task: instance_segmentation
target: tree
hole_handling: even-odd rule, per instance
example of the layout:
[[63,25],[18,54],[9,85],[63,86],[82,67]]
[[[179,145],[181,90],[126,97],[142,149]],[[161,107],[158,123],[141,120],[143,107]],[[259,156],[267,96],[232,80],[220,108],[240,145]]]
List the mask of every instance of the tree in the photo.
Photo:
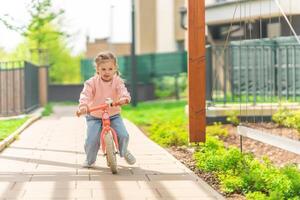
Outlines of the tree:
[[[0,49],[0,57],[2,60],[5,56],[5,60],[28,60],[35,63],[42,64],[47,64],[50,66],[49,73],[51,82],[60,83],[80,83],[80,60],[81,56],[72,56],[71,51],[68,47],[66,40],[69,35],[66,33],[61,31],[59,21],[63,16],[64,10],[55,11],[52,10],[52,5],[51,0],[32,0],[28,10],[31,17],[29,24],[22,29],[18,29],[6,20],[2,16],[2,21],[0,18],[0,22],[5,23],[8,28],[20,32],[26,39],[11,53],[7,53],[3,50]],[[42,54],[46,52],[47,56]]]
[[64,35],[64,33],[55,29],[49,28],[49,25],[56,19],[64,13],[64,10],[60,10],[57,12],[55,12],[51,10],[52,6],[52,4],[51,0],[34,0],[30,1],[32,2],[30,9],[28,10],[31,17],[31,20],[24,33],[22,34],[32,42],[31,47],[32,48],[40,49],[41,48],[47,48],[47,44],[49,40],[56,39],[60,36]]
[[23,32],[25,27],[23,26],[18,26],[14,25],[14,19],[10,16],[7,14],[3,14],[5,15],[0,16],[0,23],[1,23],[6,27],[11,30],[16,31],[20,33],[22,33]]
[[57,83],[65,83],[80,82],[80,61],[80,56],[72,57],[71,54],[70,49],[67,48],[66,39],[69,35],[61,31],[59,25],[56,23],[59,17],[63,15],[64,11],[60,10],[57,12],[52,11],[52,4],[51,0],[32,0],[32,4],[29,10],[31,20],[26,30],[23,34],[26,37],[32,52],[32,56],[31,60],[40,63],[46,61],[41,61],[41,52],[46,50],[48,55],[45,56],[47,60],[50,67],[50,81]]

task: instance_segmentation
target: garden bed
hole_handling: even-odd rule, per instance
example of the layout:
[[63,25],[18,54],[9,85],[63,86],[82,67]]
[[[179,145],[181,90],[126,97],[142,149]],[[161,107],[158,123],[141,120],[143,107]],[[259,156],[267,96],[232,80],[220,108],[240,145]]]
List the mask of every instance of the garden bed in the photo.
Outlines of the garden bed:
[[[179,160],[188,167],[220,193],[227,198],[233,200],[249,199],[253,200],[262,199],[290,199],[300,195],[300,177],[299,170],[294,166],[288,165],[282,168],[275,167],[293,163],[300,163],[298,155],[246,138],[243,139],[243,154],[240,153],[240,136],[236,134],[237,128],[232,125],[222,125],[218,123],[207,127],[207,140],[205,144],[200,144],[199,149],[196,145],[189,146],[188,142],[187,119],[182,109],[186,102],[153,102],[138,105],[140,106],[136,109],[125,108],[125,116],[141,127],[143,127],[144,132],[154,141],[164,147]],[[282,128],[271,123],[264,124],[249,124],[250,127],[271,133],[297,140],[299,136],[297,132],[293,129]],[[288,113],[285,110],[275,117],[284,126],[299,128],[296,123],[290,123],[298,120],[298,117]],[[239,124],[239,119],[234,114],[230,121]]]
[[[295,154],[270,145],[266,144],[244,137],[243,138],[243,151],[248,152],[252,152],[258,159],[262,159],[265,155],[269,158],[274,165],[281,167],[287,164],[291,164],[295,163],[300,165],[300,155]],[[299,141],[300,139],[300,135],[296,129],[281,127],[273,123],[254,123],[252,124],[247,124],[247,126],[255,129],[263,131],[267,133],[280,136]],[[237,128],[232,125],[223,125],[228,131],[228,136],[221,138],[226,146],[233,145],[240,148],[240,137],[237,133]]]
[[196,174],[198,176],[226,198],[226,199],[233,200],[244,200],[246,199],[243,195],[237,194],[226,195],[226,194],[222,192],[220,188],[220,184],[216,176],[212,173],[204,172],[200,170],[196,167],[196,161],[193,157],[193,149],[189,149],[184,147],[177,147],[173,146],[173,147],[166,148],[169,153],[170,153],[177,159]]
[[[300,155],[295,154],[275,147],[270,145],[266,144],[244,137],[243,140],[243,151],[254,153],[255,157],[262,160],[266,155],[274,165],[281,167],[288,164],[292,164],[296,163],[300,167]],[[196,168],[196,161],[193,157],[193,148],[177,147],[171,147],[166,149],[175,157],[205,181],[216,190],[228,199],[233,200],[242,200],[246,199],[243,195],[235,194],[227,195],[221,191],[220,186],[218,179],[211,173],[204,172]],[[285,137],[299,141],[300,139],[300,134],[294,129],[289,128],[281,127],[273,123],[258,123],[254,124],[247,124],[249,127],[264,131],[268,133],[280,136]],[[225,146],[233,146],[240,148],[240,138],[237,134],[237,127],[229,124],[222,126],[228,130],[228,136],[220,138],[224,141]]]

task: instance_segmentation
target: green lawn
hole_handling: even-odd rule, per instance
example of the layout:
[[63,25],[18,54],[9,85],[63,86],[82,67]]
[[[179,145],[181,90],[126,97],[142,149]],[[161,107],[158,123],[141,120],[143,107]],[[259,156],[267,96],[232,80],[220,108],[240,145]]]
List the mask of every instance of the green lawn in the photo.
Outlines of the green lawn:
[[21,119],[2,120],[0,120],[0,141],[4,140],[4,139],[15,131],[23,124],[28,120],[28,117],[25,117]]
[[156,101],[154,102],[139,103],[136,108],[129,106],[125,106],[123,109],[122,116],[130,120],[140,127],[153,140],[159,144],[163,146],[184,145],[188,144],[187,123],[187,117],[184,110],[187,101]]

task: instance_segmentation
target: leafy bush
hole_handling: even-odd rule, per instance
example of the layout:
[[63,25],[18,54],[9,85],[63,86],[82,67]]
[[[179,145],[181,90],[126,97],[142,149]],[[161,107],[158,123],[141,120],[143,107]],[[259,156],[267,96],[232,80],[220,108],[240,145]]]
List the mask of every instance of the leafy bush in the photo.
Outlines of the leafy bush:
[[187,145],[188,143],[188,137],[186,127],[181,123],[182,121],[178,119],[175,119],[171,121],[168,121],[168,123],[158,121],[157,123],[152,125],[149,129],[150,134],[150,138],[159,144],[163,146],[178,146]]
[[288,177],[291,182],[291,190],[288,196],[289,197],[297,196],[300,200],[300,174],[297,168],[297,166],[292,165],[288,165],[281,169],[281,173],[282,173],[287,177]]
[[222,171],[222,162],[224,161],[223,156],[225,152],[225,150],[223,147],[223,142],[214,137],[207,137],[207,138],[206,142],[201,144],[201,148],[196,151],[194,155],[194,157],[197,162],[196,164],[198,168],[199,168],[204,171],[209,172],[213,172],[213,171],[217,172]]
[[53,112],[53,108],[51,103],[48,103],[48,104],[44,106],[44,109],[42,113],[42,116],[48,116],[52,114]]
[[287,118],[293,115],[292,114],[287,108],[282,108],[280,109],[274,114],[273,113],[272,119],[273,121],[282,126],[284,126],[285,123],[284,123]]
[[299,189],[300,173],[296,168],[286,167],[288,168],[279,169],[273,166],[267,158],[264,162],[260,162],[254,158],[254,156],[250,154],[244,154],[234,147],[225,148],[222,142],[214,137],[208,136],[206,143],[201,145],[194,155],[197,167],[203,171],[215,173],[220,181],[222,191],[226,193],[242,193],[247,194],[247,198],[252,199],[291,199],[299,196]]
[[250,192],[246,194],[246,196],[247,200],[266,200],[269,198],[266,196],[267,195],[261,192]]
[[227,136],[228,134],[228,130],[223,128],[221,123],[215,122],[212,126],[208,126],[206,127],[206,131],[207,135],[214,136]]
[[282,126],[288,127],[291,128],[295,128],[300,134],[300,111],[292,111],[285,108],[281,109],[279,109],[279,111],[275,113],[272,117],[272,120],[276,123]]
[[237,191],[241,191],[241,190],[243,186],[243,179],[240,177],[235,175],[227,174],[221,174],[217,177],[220,179],[221,186],[221,190],[227,193],[231,193]]
[[235,126],[236,126],[240,124],[240,119],[239,121],[238,114],[239,114],[238,111],[230,111],[228,112],[227,113],[227,117],[226,119],[227,121]]
[[[226,193],[244,193],[248,199],[268,199],[266,200],[280,199],[299,200],[300,192],[300,171],[295,167],[290,166],[280,169],[273,166],[267,158],[261,162],[255,159],[253,155],[241,153],[237,148],[233,147],[225,148],[223,142],[217,138],[219,136],[226,135],[226,130],[223,130],[221,124],[216,123],[212,126],[207,128],[207,137],[205,143],[201,143],[194,153],[194,157],[196,161],[196,167],[203,171],[207,172],[214,173],[220,182],[222,191]],[[125,108],[125,116],[133,121],[143,127],[152,139],[163,146],[178,145],[183,145],[187,144],[187,119],[184,114],[184,106],[186,102],[162,102],[160,103],[148,103],[140,105],[134,109]]]
[[[176,93],[175,83],[175,79],[174,76],[161,76],[163,77],[158,77],[153,79],[153,80],[155,87],[155,96],[158,98],[167,98],[174,97]],[[187,86],[187,76],[185,75],[178,77],[178,91],[180,96],[186,96],[185,94]]]
[[157,143],[163,146],[176,146],[187,145],[188,143],[187,118],[184,112],[185,101],[174,101],[166,103],[167,102],[156,102],[139,104],[136,109],[130,109],[130,107],[124,107],[124,116],[128,118],[140,126],[146,131],[148,136]]

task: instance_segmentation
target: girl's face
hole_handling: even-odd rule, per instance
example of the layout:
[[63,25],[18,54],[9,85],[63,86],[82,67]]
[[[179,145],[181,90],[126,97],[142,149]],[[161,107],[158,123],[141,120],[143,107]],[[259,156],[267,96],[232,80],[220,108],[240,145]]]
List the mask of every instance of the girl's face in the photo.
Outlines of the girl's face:
[[112,80],[115,73],[116,73],[116,69],[117,70],[115,65],[113,61],[109,61],[101,63],[96,66],[96,72],[101,76],[102,80],[106,81],[107,82],[111,81]]

